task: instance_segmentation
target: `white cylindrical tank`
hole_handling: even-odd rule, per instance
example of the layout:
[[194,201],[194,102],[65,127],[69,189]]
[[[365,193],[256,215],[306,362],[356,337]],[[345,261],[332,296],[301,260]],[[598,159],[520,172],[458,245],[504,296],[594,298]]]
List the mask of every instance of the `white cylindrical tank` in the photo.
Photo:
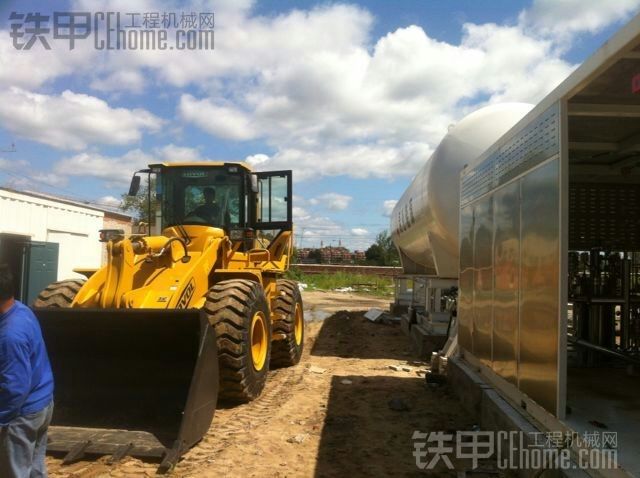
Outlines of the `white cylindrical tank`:
[[443,278],[457,278],[459,262],[458,239],[459,217],[459,194],[460,174],[464,166],[470,164],[531,110],[533,105],[521,103],[508,103],[488,106],[470,114],[449,130],[435,151],[415,177],[394,208],[391,220],[391,229],[394,242],[400,253],[404,272],[431,275]]

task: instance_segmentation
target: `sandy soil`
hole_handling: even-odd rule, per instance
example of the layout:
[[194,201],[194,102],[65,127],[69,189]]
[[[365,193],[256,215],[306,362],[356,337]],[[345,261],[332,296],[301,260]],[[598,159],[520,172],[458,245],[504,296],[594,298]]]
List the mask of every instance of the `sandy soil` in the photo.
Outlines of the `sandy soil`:
[[[397,326],[370,323],[362,313],[372,307],[387,308],[388,302],[380,299],[348,294],[315,292],[304,292],[307,323],[304,357],[297,367],[272,371],[263,395],[251,404],[218,409],[210,430],[204,439],[184,456],[171,475],[177,477],[207,477],[212,476],[266,477],[424,476],[425,472],[417,468],[413,454],[412,432],[470,430],[474,424],[445,386],[434,389],[425,387],[424,378],[416,372],[425,367],[415,363],[411,372],[390,370],[389,365],[405,364],[410,360],[407,339]],[[116,465],[108,466],[104,457],[94,461],[82,461],[62,467],[59,459],[48,457],[50,477],[131,477],[155,475],[157,464],[128,458]],[[395,412],[388,406],[391,399],[400,399],[409,409]],[[440,464],[436,470],[426,474],[432,476],[457,476]],[[483,463],[483,468],[493,468],[492,463]],[[452,460],[459,470],[464,465]]]

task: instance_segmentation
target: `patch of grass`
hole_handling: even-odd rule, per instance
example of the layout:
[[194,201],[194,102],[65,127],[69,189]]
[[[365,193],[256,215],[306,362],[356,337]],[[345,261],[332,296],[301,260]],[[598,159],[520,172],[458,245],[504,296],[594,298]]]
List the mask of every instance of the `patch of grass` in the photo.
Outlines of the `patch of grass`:
[[344,288],[351,288],[354,292],[384,297],[392,297],[394,293],[392,277],[382,277],[375,275],[355,274],[343,272],[314,274],[305,274],[295,267],[291,267],[285,277],[306,284],[310,290],[332,290]]

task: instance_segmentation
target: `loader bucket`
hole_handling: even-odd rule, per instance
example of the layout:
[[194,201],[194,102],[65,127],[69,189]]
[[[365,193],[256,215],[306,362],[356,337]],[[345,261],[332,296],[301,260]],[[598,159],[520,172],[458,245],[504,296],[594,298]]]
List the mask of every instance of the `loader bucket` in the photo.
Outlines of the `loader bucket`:
[[75,461],[85,454],[112,455],[111,461],[116,461],[127,455],[157,458],[161,460],[160,471],[168,471],[183,453],[201,439],[209,429],[215,410],[218,392],[218,366],[215,333],[203,313],[198,309],[184,310],[129,309],[106,310],[86,309],[34,309],[40,323],[52,366],[55,383],[55,402],[48,447],[49,452],[66,452],[64,463]]

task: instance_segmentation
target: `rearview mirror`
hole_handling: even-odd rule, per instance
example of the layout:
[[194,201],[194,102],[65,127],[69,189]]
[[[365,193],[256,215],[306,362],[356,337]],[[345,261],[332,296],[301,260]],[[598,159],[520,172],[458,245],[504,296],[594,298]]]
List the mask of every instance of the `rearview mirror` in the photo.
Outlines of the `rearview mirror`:
[[253,193],[258,193],[259,191],[258,182],[258,178],[256,174],[252,174],[250,175],[251,185],[251,189]]
[[140,188],[141,178],[140,176],[134,174],[134,175],[131,182],[128,194],[128,196],[136,196],[138,193]]

